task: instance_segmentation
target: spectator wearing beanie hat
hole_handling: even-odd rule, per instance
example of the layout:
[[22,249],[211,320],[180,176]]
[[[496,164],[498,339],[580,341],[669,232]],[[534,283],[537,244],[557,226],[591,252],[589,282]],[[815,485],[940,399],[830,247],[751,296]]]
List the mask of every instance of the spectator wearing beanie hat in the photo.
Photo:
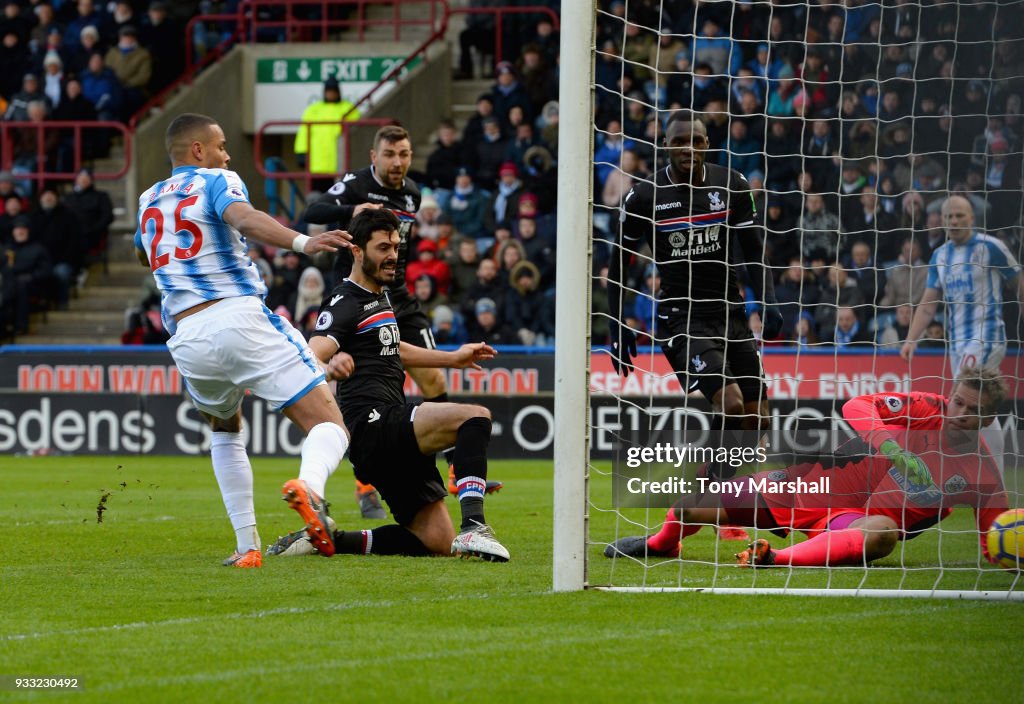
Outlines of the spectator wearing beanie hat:
[[63,62],[58,53],[52,50],[47,52],[43,61],[43,75],[42,79],[43,83],[43,92],[49,99],[54,108],[58,107],[63,96],[63,83],[64,79]]
[[475,342],[484,342],[491,345],[519,344],[519,340],[514,331],[503,324],[498,315],[498,307],[494,300],[487,298],[479,298],[474,307],[474,318],[468,325],[468,337]]
[[482,252],[493,243],[492,232],[487,231],[484,224],[488,195],[475,184],[472,171],[466,167],[461,167],[456,172],[455,187],[446,207],[446,214],[450,217],[457,232],[465,236],[472,237],[478,241],[478,247]]
[[438,345],[460,345],[468,342],[463,321],[448,305],[438,305],[433,311],[431,317],[433,335]]
[[518,213],[519,200],[524,191],[522,183],[519,179],[518,169],[513,162],[504,162],[498,171],[499,179],[497,190],[492,195],[485,212],[485,226],[488,232],[493,233],[498,222],[509,220],[513,219]]
[[509,141],[503,134],[500,121],[494,114],[483,119],[483,137],[475,146],[475,151],[471,164],[476,170],[476,180],[479,185],[490,190],[496,187],[500,169],[504,161]]
[[[537,234],[549,244],[554,245],[556,240],[556,233],[557,217],[555,213],[542,213],[539,208],[540,201],[539,196],[532,192],[525,192],[520,196],[517,209],[516,220],[520,218],[530,218],[535,221]],[[514,233],[519,236],[518,228]]]
[[492,89],[495,113],[504,121],[503,130],[509,130],[511,126],[507,121],[507,117],[511,108],[517,106],[522,108],[527,121],[532,121],[532,109],[526,89],[519,80],[519,77],[513,65],[507,61],[497,63],[496,70],[496,82]]
[[451,280],[450,268],[446,262],[438,257],[438,244],[430,239],[421,239],[416,249],[417,259],[408,263],[406,271],[406,281],[410,294],[415,295],[415,282],[421,275],[426,274],[432,277],[436,283],[438,293],[447,295]]
[[418,233],[421,238],[431,240],[443,246],[439,241],[439,225],[438,220],[443,214],[439,206],[437,199],[428,191],[423,193],[419,209],[416,214],[417,228]]

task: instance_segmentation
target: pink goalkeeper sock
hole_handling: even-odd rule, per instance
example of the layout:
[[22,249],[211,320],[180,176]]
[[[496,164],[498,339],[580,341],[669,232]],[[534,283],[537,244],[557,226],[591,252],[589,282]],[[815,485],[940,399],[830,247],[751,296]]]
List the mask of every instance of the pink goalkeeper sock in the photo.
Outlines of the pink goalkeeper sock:
[[677,516],[674,509],[670,508],[667,513],[665,522],[659,532],[649,537],[647,541],[648,547],[659,552],[666,552],[675,549],[681,539],[699,531],[702,526],[698,524],[683,525]]
[[859,528],[853,528],[836,531],[826,531],[802,543],[775,552],[775,565],[806,566],[829,566],[862,564],[864,559],[864,551],[865,535]]

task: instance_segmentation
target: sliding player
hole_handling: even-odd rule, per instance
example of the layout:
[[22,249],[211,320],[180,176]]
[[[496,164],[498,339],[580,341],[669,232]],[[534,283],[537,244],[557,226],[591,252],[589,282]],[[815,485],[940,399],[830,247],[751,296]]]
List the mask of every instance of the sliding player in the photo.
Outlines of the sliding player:
[[[1008,508],[1008,500],[995,463],[978,431],[993,419],[1007,392],[1005,382],[995,371],[968,369],[961,374],[949,398],[924,393],[867,395],[852,399],[843,406],[844,417],[870,448],[871,454],[837,455],[831,464],[802,465],[753,475],[740,496],[722,494],[716,507],[683,507],[680,521],[667,521],[660,533],[680,539],[697,532],[703,524],[738,523],[784,534],[790,530],[804,531],[812,539],[776,552],[761,539],[736,556],[741,564],[814,566],[860,564],[889,555],[899,540],[911,538],[950,515],[953,506],[965,504],[974,508],[983,549],[985,533],[997,515]],[[811,484],[828,477],[830,495],[754,492],[750,490],[758,480],[791,481],[798,477]],[[650,540],[640,536],[620,539],[606,548],[605,556],[678,556],[678,543],[674,549],[651,548]]]
[[[384,207],[394,212],[399,220],[400,245],[394,278],[387,285],[402,339],[407,343],[429,350],[436,348],[429,320],[406,286],[405,274],[411,231],[421,200],[420,192],[415,183],[407,177],[413,154],[409,132],[400,126],[390,125],[379,129],[374,137],[370,166],[347,174],[307,208],[304,217],[307,222],[324,224],[335,223],[343,230],[358,212],[367,207]],[[438,368],[410,368],[409,373],[421,390],[426,401],[445,403],[448,399],[445,376]],[[375,488],[357,481],[356,492],[364,518],[386,518]],[[335,261],[336,280],[340,281],[350,274],[353,260],[350,253],[340,252]],[[487,488],[487,494],[502,489],[501,482],[490,481]]]
[[[387,290],[395,277],[400,248],[399,219],[389,210],[380,209],[361,212],[350,224],[354,262],[351,274],[326,297],[309,344],[318,359],[328,364],[328,374],[340,380],[337,393],[352,438],[350,453],[359,481],[377,486],[398,524],[367,531],[333,531],[328,521],[305,518],[307,536],[320,555],[332,556],[335,552],[416,555],[474,555],[490,561],[509,561],[509,551],[498,542],[484,517],[488,445],[491,433],[491,413],[484,407],[469,404],[426,402],[408,405],[403,392],[404,367],[476,367],[477,361],[494,357],[495,351],[482,343],[464,345],[454,353],[426,349],[403,342]],[[448,492],[435,465],[434,454],[454,446],[454,469],[462,517],[460,532],[456,536],[443,499]],[[289,545],[267,551],[272,554],[284,552]]]

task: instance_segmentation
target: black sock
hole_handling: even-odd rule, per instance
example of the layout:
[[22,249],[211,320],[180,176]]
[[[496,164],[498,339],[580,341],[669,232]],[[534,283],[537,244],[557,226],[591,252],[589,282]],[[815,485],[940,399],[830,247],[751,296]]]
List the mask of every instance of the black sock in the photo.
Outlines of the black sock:
[[[743,446],[742,432],[744,419],[740,417],[716,413],[712,415],[710,423],[710,437],[711,445],[717,450],[721,448],[731,453],[732,448]],[[715,480],[732,478],[737,469],[728,462],[711,461],[706,465],[707,476]]]
[[416,535],[403,526],[391,524],[379,527],[372,530],[370,549],[371,554],[386,555],[400,555],[418,557],[431,555],[431,553]]
[[366,554],[366,545],[370,531],[362,530],[347,531],[339,530],[335,530],[333,535],[335,547],[335,552],[341,554]]
[[403,526],[391,524],[379,527],[372,530],[344,531],[336,530],[334,534],[335,548],[336,553],[347,554],[365,554],[418,556],[427,556],[431,554],[417,536]]
[[[459,490],[459,497],[462,516],[461,528],[464,531],[484,522],[483,500],[486,487],[487,467],[487,448],[489,443],[492,425],[489,419],[482,417],[474,417],[464,422],[458,429],[453,461],[456,484]],[[468,478],[472,478],[479,481],[462,481]]]
[[[447,392],[443,393],[430,399],[424,398],[424,402],[441,403],[449,402],[449,397]],[[448,466],[452,466],[454,463],[454,448],[449,448],[442,453]]]

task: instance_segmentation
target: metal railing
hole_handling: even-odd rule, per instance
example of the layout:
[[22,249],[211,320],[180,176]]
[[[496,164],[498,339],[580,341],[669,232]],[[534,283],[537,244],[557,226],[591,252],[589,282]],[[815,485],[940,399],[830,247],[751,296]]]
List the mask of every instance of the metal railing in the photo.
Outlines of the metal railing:
[[[333,121],[304,122],[300,120],[280,121],[269,121],[261,125],[255,136],[254,143],[254,161],[259,174],[267,180],[279,180],[300,181],[305,184],[305,192],[308,193],[312,188],[312,180],[319,178],[332,178],[337,181],[342,175],[350,170],[350,148],[352,129],[365,126],[378,128],[387,125],[396,124],[395,120],[388,118],[362,118],[357,120],[345,121],[341,136],[342,144],[340,170],[336,173],[310,172],[308,159],[305,169],[297,171],[284,171],[268,170],[265,165],[267,157],[263,153],[263,145],[268,131],[276,128],[324,125],[338,125]],[[288,133],[285,138],[293,138]]]
[[200,61],[194,63],[194,36],[195,28],[200,21],[239,21],[238,15],[232,14],[195,15],[187,24],[185,33],[186,55],[186,69],[180,76],[146,101],[130,118],[128,122],[130,129],[134,131],[140,121],[146,117],[153,109],[162,107],[173,94],[183,85],[190,85],[199,73],[226,53],[244,33],[244,25],[238,23],[234,31],[205,53]]
[[[356,28],[358,41],[364,41],[366,29],[375,26],[391,26],[393,30],[393,41],[400,41],[402,26],[420,26],[435,27],[438,17],[438,5],[446,11],[441,16],[447,15],[447,3],[442,0],[244,0],[239,9],[240,14],[252,9],[252,16],[247,18],[251,27],[250,42],[257,38],[260,30],[273,29],[284,29],[285,41],[326,41],[331,31]],[[402,8],[418,4],[428,4],[430,9],[429,18],[402,18]],[[392,9],[391,18],[371,19],[366,16],[368,7],[390,5]],[[290,10],[296,6],[319,8],[319,18],[307,19],[296,17]],[[265,8],[270,11],[285,9],[285,18],[278,20],[259,18],[259,8]],[[335,16],[346,8],[355,8],[355,17]],[[312,30],[317,30],[315,39]]]
[[[185,30],[186,60],[184,74],[144,104],[128,122],[132,128],[153,109],[161,106],[180,86],[190,84],[201,70],[218,58],[239,41],[260,42],[260,30],[281,29],[287,41],[323,41],[334,31],[356,28],[358,41],[363,41],[368,27],[392,25],[394,40],[399,40],[403,26],[427,26],[433,29],[431,35],[403,62],[386,75],[357,105],[362,106],[371,103],[380,86],[396,78],[418,56],[423,55],[432,44],[444,38],[451,14],[492,14],[496,16],[495,37],[495,62],[503,55],[503,17],[513,14],[545,14],[551,19],[556,30],[560,28],[558,13],[547,6],[535,6],[479,8],[450,8],[446,0],[243,0],[236,13],[196,15],[189,20]],[[207,23],[222,23],[221,40],[197,62],[194,41],[197,26]],[[428,4],[430,8],[429,18],[401,18],[401,5]],[[373,19],[365,17],[368,7],[391,4],[393,11],[390,18]],[[319,13],[319,18],[309,19],[295,17],[292,10],[297,7],[315,8]],[[284,9],[285,15],[282,19],[263,19],[258,16],[261,9],[269,11]],[[355,17],[337,16],[352,8],[355,13]]]
[[[363,41],[367,29],[378,26],[392,26],[393,40],[400,41],[403,27],[414,26],[436,27],[440,16],[442,23],[448,12],[446,0],[319,0],[243,0],[235,14],[214,14],[193,16],[186,27],[186,75],[198,67],[194,63],[194,39],[196,27],[201,23],[218,22],[233,28],[233,33],[223,41],[243,40],[249,43],[264,41],[326,41],[332,32],[350,29],[357,30],[356,40]],[[400,8],[415,4],[428,5],[430,12],[427,18],[402,18]],[[375,19],[366,17],[368,7],[390,5],[394,8],[390,17]],[[312,19],[295,16],[295,8],[315,9],[320,17]],[[261,10],[271,12],[284,10],[284,17],[277,19],[260,17]]]
[[[132,139],[129,127],[122,123],[110,121],[0,121],[0,170],[12,170],[19,166],[19,160],[30,160],[35,164],[33,169],[21,169],[14,175],[19,179],[34,182],[37,191],[46,181],[72,181],[83,166],[93,163],[98,157],[82,153],[87,141],[83,140],[83,133],[92,132],[98,145],[109,141],[111,132],[118,132],[124,141],[124,163],[119,170],[111,172],[101,171],[94,173],[94,178],[100,180],[118,180],[128,172],[131,162]],[[69,160],[68,169],[51,171],[48,165],[58,158],[58,154]],[[18,151],[18,140],[33,143],[29,150]],[[47,142],[58,141],[57,153],[47,149]]]

